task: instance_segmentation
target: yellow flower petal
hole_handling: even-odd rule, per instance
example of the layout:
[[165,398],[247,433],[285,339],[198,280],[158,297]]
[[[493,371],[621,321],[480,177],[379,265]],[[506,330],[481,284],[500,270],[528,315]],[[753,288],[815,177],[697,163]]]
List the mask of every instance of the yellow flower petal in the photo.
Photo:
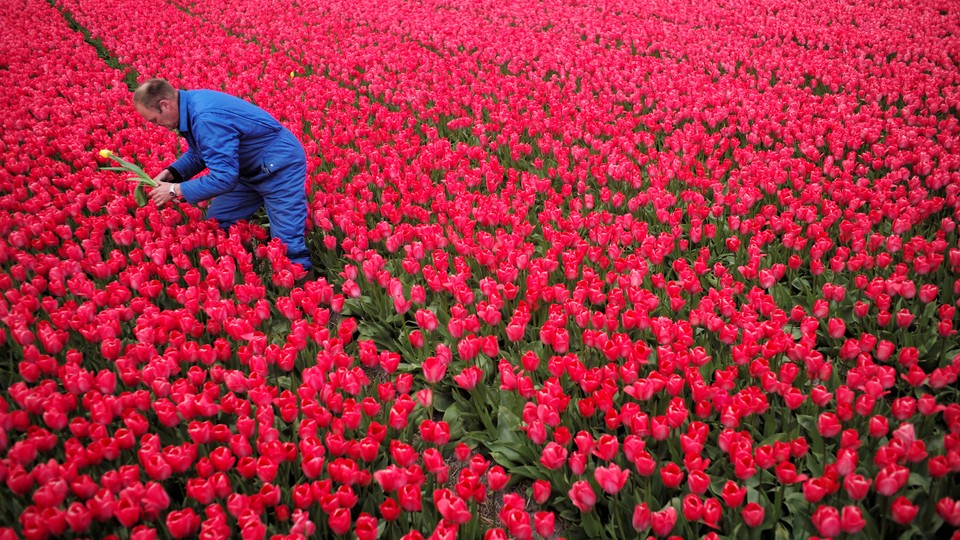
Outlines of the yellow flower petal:
[[112,154],[111,150],[105,149],[101,149],[99,153],[100,157],[105,158],[109,158]]

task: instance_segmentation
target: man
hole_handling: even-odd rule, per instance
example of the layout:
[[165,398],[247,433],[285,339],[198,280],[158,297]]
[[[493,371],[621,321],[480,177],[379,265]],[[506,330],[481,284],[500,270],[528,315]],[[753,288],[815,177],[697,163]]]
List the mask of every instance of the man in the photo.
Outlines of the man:
[[[165,79],[151,79],[140,85],[133,94],[134,108],[147,122],[181,132],[190,146],[186,153],[153,179],[159,184],[148,195],[159,206],[181,197],[192,204],[213,198],[207,210],[207,217],[216,219],[224,230],[239,220],[248,219],[261,207],[265,207],[270,224],[271,235],[286,244],[288,258],[311,274],[313,268],[304,238],[307,204],[305,191],[306,163],[303,146],[295,136],[264,110],[237,97],[210,90],[175,90]],[[209,174],[191,179],[205,169],[209,169]]]

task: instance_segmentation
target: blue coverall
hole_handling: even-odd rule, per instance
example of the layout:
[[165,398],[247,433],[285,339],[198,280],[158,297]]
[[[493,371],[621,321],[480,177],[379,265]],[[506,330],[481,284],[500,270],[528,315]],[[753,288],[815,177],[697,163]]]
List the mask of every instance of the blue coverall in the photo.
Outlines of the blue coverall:
[[[221,227],[226,229],[238,220],[249,219],[261,206],[265,207],[270,224],[271,235],[286,244],[288,259],[310,271],[312,265],[304,237],[307,203],[305,191],[306,163],[303,146],[294,135],[263,109],[234,96],[210,90],[179,90],[179,130],[188,142],[189,150],[168,168],[176,181],[181,182],[182,195],[190,204],[214,198],[207,210],[207,217],[217,219]],[[206,168],[210,174],[190,180]]]

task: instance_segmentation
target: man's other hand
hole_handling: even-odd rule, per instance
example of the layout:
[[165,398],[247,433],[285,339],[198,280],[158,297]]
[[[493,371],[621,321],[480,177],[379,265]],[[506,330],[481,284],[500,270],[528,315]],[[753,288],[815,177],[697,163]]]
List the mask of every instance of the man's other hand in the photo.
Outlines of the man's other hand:
[[152,201],[158,206],[162,206],[180,196],[179,185],[160,181],[157,186],[150,191],[149,195]]

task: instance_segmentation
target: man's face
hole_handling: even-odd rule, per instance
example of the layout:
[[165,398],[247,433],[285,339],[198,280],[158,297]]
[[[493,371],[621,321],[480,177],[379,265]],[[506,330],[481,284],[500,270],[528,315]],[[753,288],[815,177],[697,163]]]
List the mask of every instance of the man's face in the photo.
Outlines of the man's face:
[[179,112],[178,104],[173,100],[162,99],[158,103],[159,109],[155,108],[147,108],[138,103],[135,103],[135,109],[147,122],[173,130],[177,129],[179,125]]

